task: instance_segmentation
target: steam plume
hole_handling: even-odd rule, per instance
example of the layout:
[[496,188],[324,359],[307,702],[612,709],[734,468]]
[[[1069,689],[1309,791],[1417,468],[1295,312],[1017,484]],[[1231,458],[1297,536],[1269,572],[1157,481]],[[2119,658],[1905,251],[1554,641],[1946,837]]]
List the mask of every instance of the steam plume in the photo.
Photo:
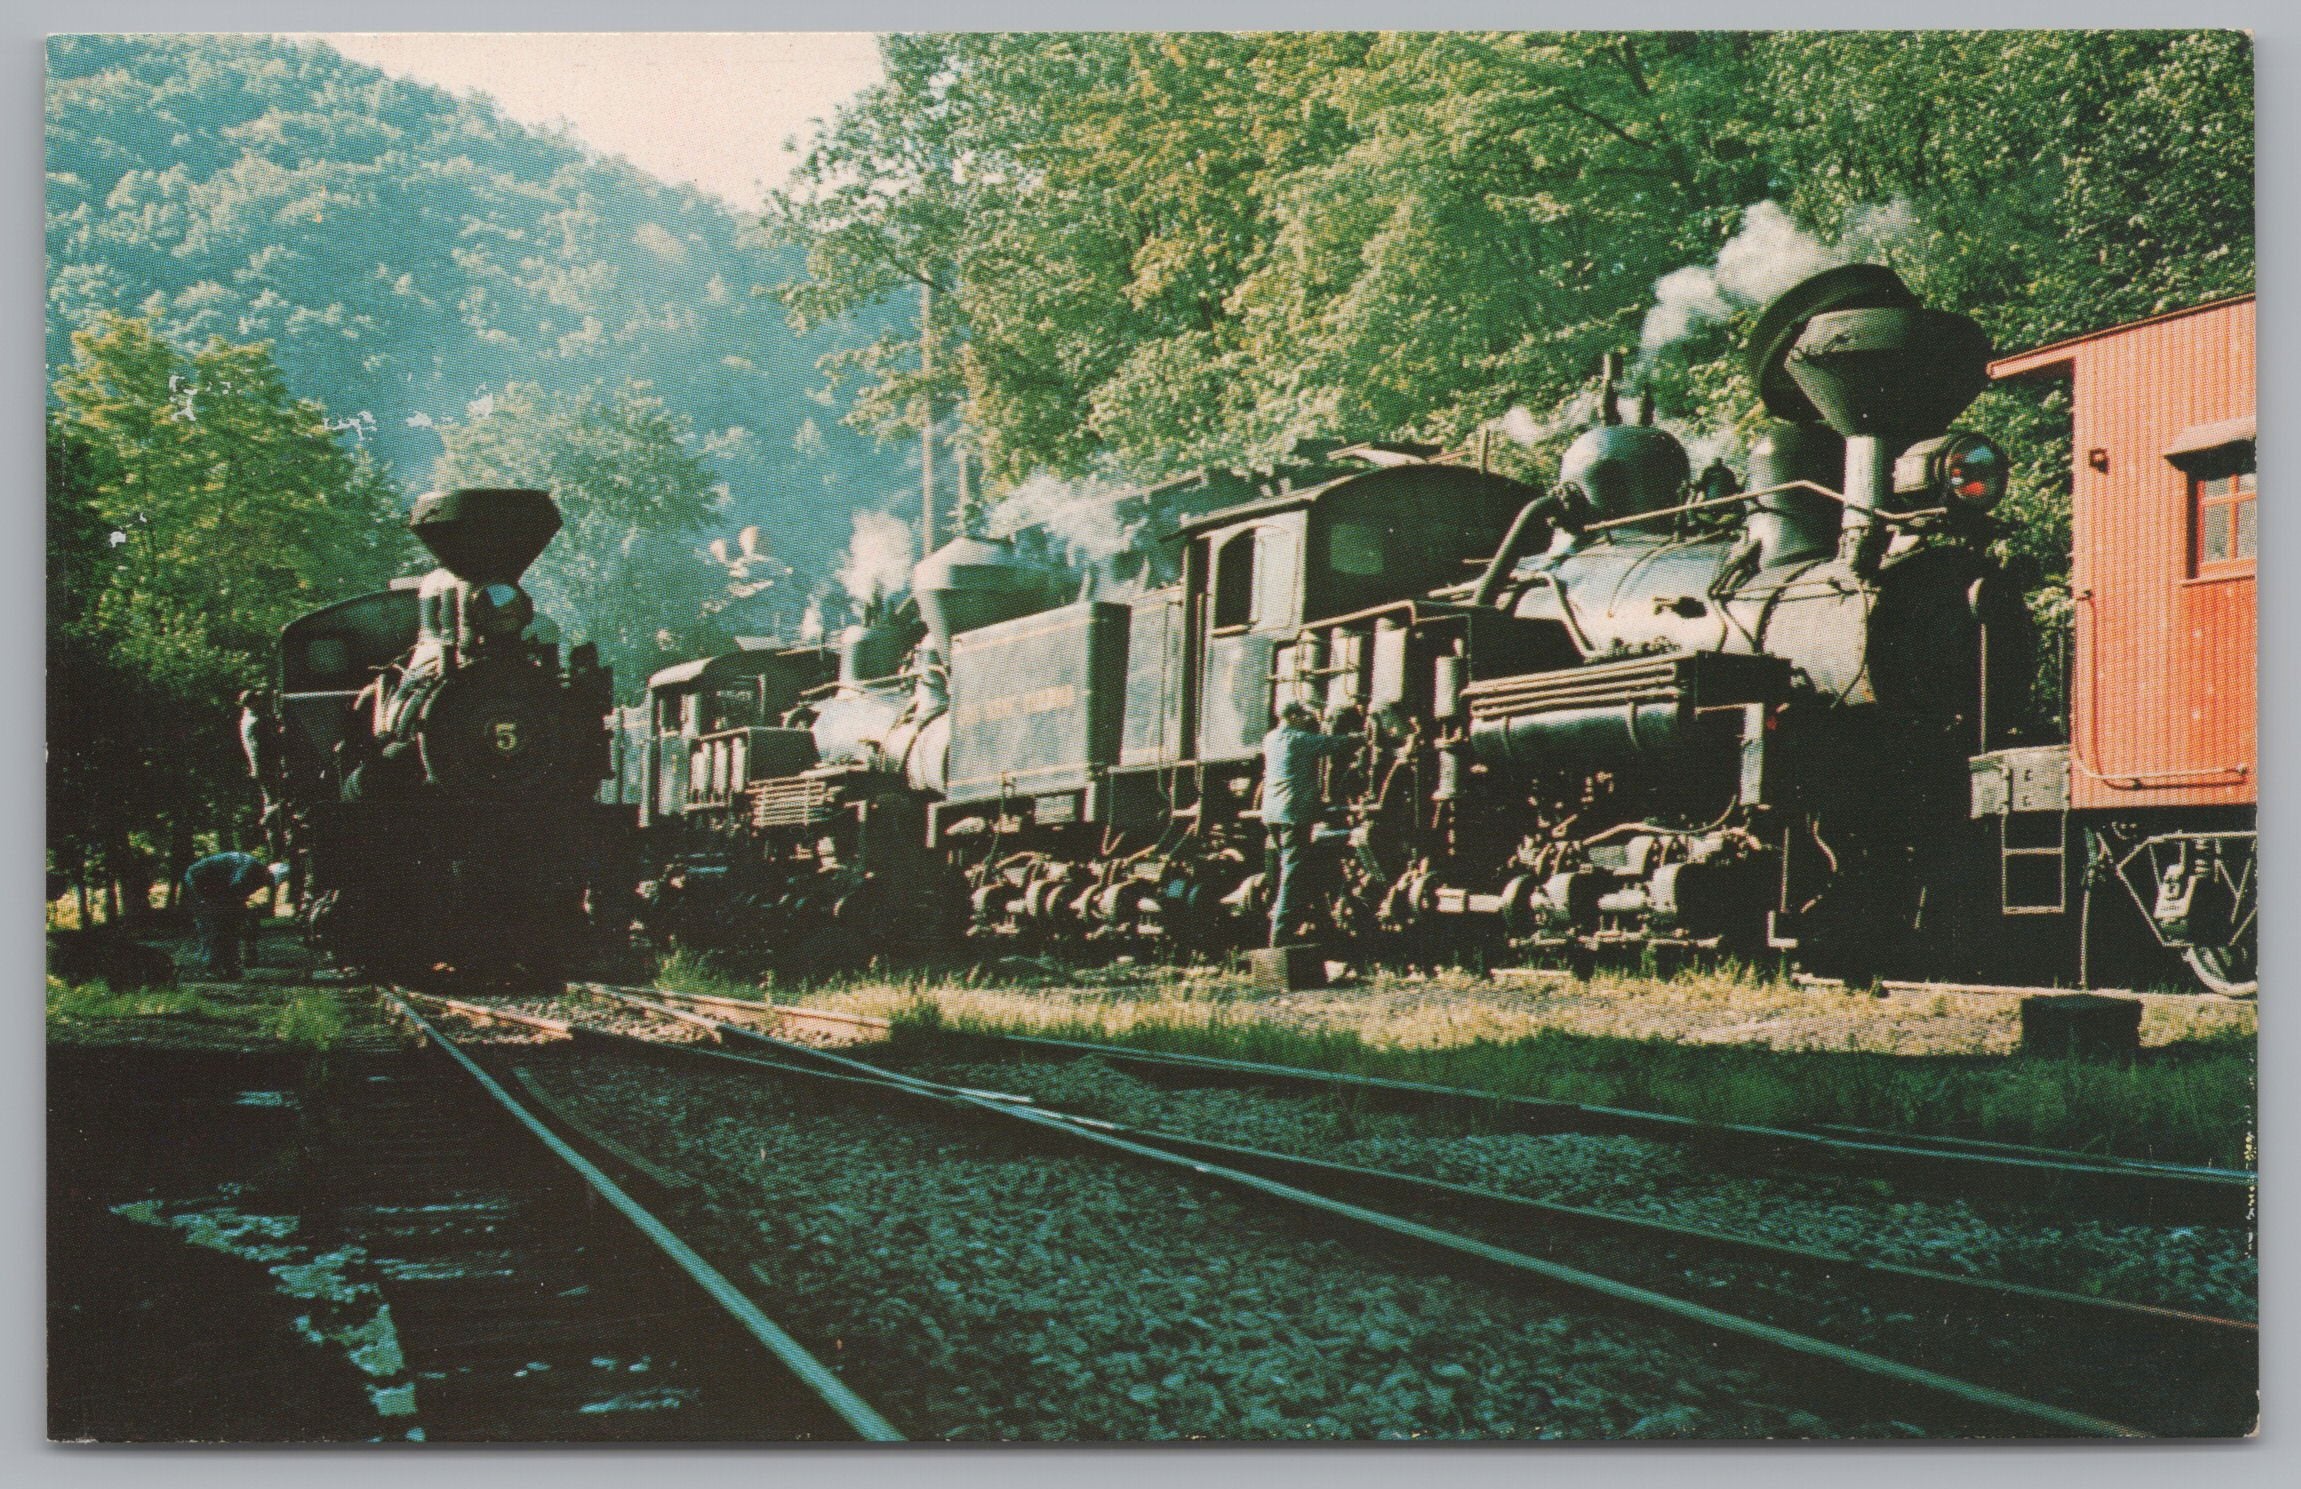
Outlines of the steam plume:
[[1908,202],[1898,199],[1882,205],[1858,207],[1848,213],[1834,242],[1826,242],[1800,228],[1780,205],[1764,200],[1747,209],[1741,229],[1721,249],[1713,265],[1679,268],[1655,281],[1655,303],[1648,312],[1641,331],[1641,361],[1705,327],[1726,320],[1738,309],[1761,305],[1810,276],[1831,267],[1879,255],[1908,242],[1917,227]]
[[860,511],[853,516],[853,535],[835,575],[857,607],[867,607],[907,587],[914,556],[912,529],[900,519],[882,512]]

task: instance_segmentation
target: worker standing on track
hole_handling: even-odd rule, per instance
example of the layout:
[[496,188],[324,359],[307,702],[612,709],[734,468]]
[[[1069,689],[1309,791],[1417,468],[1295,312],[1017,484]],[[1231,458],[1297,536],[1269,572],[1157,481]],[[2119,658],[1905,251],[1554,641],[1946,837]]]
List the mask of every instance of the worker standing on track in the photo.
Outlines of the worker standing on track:
[[211,978],[236,978],[241,972],[241,940],[247,928],[247,904],[258,893],[270,888],[274,894],[285,875],[285,865],[267,865],[264,860],[244,852],[219,852],[199,859],[188,868],[181,883],[198,938],[203,968]]
[[1321,803],[1317,763],[1321,758],[1347,752],[1358,744],[1357,736],[1320,734],[1318,714],[1307,705],[1296,701],[1285,706],[1277,724],[1263,740],[1262,814],[1277,861],[1276,884],[1271,913],[1270,945],[1276,946],[1303,929],[1303,903],[1308,897],[1310,870],[1308,856]]

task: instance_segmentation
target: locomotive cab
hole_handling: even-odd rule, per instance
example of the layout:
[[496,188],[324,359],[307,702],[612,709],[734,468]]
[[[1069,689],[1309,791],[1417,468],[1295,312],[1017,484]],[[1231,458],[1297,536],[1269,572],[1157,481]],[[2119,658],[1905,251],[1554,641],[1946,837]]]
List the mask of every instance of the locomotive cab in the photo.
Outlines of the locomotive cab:
[[1210,515],[1182,526],[1188,543],[1185,590],[1198,598],[1192,629],[1200,665],[1190,670],[1202,680],[1196,723],[1197,758],[1209,764],[1252,760],[1274,721],[1277,702],[1329,677],[1337,662],[1297,639],[1303,628],[1402,603],[1459,580],[1468,564],[1487,558],[1533,491],[1506,477],[1431,460],[1383,465],[1311,488]]

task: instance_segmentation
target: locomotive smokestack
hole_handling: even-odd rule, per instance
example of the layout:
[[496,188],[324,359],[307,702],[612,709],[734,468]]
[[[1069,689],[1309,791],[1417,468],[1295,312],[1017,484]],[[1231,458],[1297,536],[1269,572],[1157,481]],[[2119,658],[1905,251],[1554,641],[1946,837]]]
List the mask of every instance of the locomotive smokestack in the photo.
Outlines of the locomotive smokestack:
[[1769,411],[1794,424],[1824,424],[1846,439],[1843,493],[1848,502],[1842,548],[1859,570],[1868,567],[1883,550],[1884,533],[1870,515],[1894,508],[1894,459],[1913,442],[1940,434],[1986,385],[1990,340],[1978,323],[1963,315],[1925,308],[1895,272],[1881,265],[1855,264],[1824,271],[1794,286],[1761,313],[1751,345],[1749,367]]
[[515,583],[561,527],[562,517],[548,491],[506,488],[468,488],[421,496],[410,515],[407,526],[441,565],[470,584]]
[[1871,436],[1902,446],[1941,433],[1986,385],[1990,338],[1968,316],[1925,308],[1892,269],[1856,263],[1813,275],[1776,299],[1760,316],[1750,348],[1749,367],[1770,412],[1792,423],[1825,423],[1844,437]]

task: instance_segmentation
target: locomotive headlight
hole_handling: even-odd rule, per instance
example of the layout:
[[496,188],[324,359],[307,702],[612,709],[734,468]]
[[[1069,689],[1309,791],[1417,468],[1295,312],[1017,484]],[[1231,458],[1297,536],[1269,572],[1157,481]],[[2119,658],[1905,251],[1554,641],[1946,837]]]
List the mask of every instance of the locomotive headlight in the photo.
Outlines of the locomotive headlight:
[[1993,508],[2005,494],[2010,471],[2007,455],[1995,442],[1979,434],[1954,432],[1914,445],[1901,455],[1895,466],[1895,491],[1898,496],[1928,499],[1945,506],[1979,512]]
[[1933,484],[1949,503],[1987,512],[2003,498],[2008,484],[2009,462],[2005,452],[1988,438],[1974,434],[1952,434],[1934,459]]
[[491,637],[518,634],[533,617],[533,602],[517,585],[498,582],[480,587],[472,593],[469,605],[470,624],[477,633]]

